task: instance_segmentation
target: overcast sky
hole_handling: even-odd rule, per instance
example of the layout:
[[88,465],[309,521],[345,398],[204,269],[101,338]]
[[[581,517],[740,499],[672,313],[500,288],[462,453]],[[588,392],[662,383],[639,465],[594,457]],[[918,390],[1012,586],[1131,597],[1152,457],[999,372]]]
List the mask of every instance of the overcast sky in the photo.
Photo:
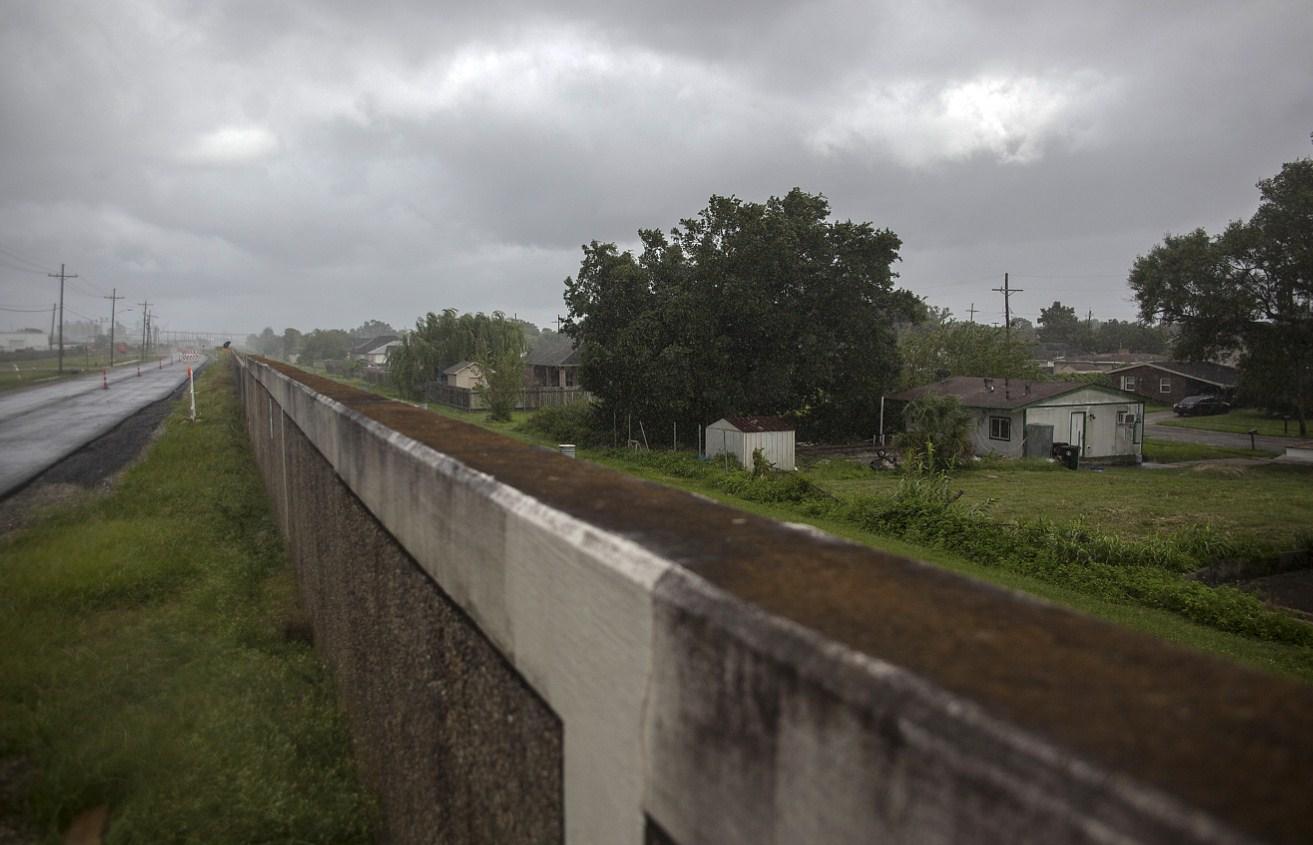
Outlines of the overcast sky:
[[[718,193],[761,201],[797,186],[827,195],[836,215],[891,228],[902,238],[901,284],[964,318],[973,302],[980,322],[1002,319],[1001,274],[1012,273],[1015,312],[1033,319],[1054,298],[1104,318],[1134,315],[1125,279],[1130,263],[1167,234],[1251,215],[1258,181],[1313,150],[1313,10],[1307,1],[1149,3],[717,2],[361,2],[4,0],[0,24],[0,308],[50,308],[59,284],[34,270],[70,267],[69,316],[107,316],[109,289],[157,304],[160,326],[243,333],[265,327],[352,327],[372,317],[406,327],[427,309],[504,310],[544,325],[562,313],[562,279],[577,270],[581,244],[594,239],[633,244],[638,227],[669,228]],[[5,310],[0,327],[48,325],[48,316]]]

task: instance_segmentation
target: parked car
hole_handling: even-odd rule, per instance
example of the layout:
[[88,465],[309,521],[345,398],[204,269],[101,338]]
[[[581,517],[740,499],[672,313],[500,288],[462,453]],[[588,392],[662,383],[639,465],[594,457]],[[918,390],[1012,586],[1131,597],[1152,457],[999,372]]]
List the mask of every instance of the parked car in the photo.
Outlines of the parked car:
[[1231,406],[1223,397],[1211,394],[1203,394],[1186,397],[1174,405],[1173,409],[1176,414],[1181,416],[1218,414],[1225,413],[1230,410]]

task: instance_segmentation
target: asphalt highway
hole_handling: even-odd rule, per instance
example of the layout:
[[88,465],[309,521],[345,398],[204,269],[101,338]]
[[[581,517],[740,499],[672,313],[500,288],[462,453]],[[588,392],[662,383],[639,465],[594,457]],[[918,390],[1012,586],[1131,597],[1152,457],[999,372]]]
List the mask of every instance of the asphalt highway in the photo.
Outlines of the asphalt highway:
[[47,385],[0,393],[0,497],[8,494],[64,458],[106,433],[143,408],[168,396],[186,381],[188,365],[197,370],[204,362],[203,358],[196,361],[146,365],[139,372],[134,365],[117,369],[108,375],[108,389],[103,388],[101,373]]

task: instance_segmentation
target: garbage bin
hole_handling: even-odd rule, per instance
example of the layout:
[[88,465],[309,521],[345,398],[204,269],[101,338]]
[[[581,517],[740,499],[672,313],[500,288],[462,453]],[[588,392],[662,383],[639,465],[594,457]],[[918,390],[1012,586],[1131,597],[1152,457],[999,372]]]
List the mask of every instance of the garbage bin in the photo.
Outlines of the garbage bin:
[[1075,445],[1066,443],[1054,443],[1052,449],[1052,457],[1062,463],[1068,468],[1073,470],[1078,469],[1081,449],[1079,445]]

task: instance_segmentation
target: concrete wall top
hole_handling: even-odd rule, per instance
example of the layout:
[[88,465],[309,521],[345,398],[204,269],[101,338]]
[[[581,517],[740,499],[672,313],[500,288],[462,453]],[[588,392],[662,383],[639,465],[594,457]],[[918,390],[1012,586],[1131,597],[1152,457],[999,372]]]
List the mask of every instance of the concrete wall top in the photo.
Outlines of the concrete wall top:
[[[887,754],[910,741],[915,725],[935,727],[925,747],[956,744],[958,733],[978,738],[959,743],[981,753],[980,766],[1027,758],[1008,772],[1032,772],[1034,761],[1044,759],[1044,777],[1067,781],[1064,813],[1087,812],[1081,841],[1313,841],[1313,690],[930,566],[744,513],[688,494],[530,447],[492,432],[305,373],[277,362],[248,359],[263,382],[291,380],[300,390],[447,456],[453,461],[671,566],[652,589],[683,632],[710,631],[741,644],[792,684],[820,684],[851,705]],[[713,841],[714,812],[676,809],[674,777],[711,778],[715,766],[668,762],[673,752],[661,743],[701,738],[711,746],[725,714],[719,687],[699,703],[697,688],[733,682],[722,663],[697,676],[657,664],[652,668],[658,690],[643,692],[650,744],[644,809],[676,842]],[[729,817],[735,794],[777,796],[761,814],[774,817],[774,841],[790,840],[780,831],[816,830],[793,823],[780,795],[792,746],[770,739],[770,782],[706,783],[706,791]],[[749,842],[753,821],[723,829],[728,838]],[[1000,794],[1047,790],[1037,782],[999,785]],[[692,734],[669,723],[701,715],[710,720]],[[680,677],[685,687],[660,690],[661,680]],[[961,839],[946,828],[927,841]],[[746,736],[762,737],[763,728],[740,725]],[[936,712],[924,718],[898,715],[905,704],[908,712]],[[706,660],[713,649],[687,641]],[[918,838],[903,828],[898,839]]]

